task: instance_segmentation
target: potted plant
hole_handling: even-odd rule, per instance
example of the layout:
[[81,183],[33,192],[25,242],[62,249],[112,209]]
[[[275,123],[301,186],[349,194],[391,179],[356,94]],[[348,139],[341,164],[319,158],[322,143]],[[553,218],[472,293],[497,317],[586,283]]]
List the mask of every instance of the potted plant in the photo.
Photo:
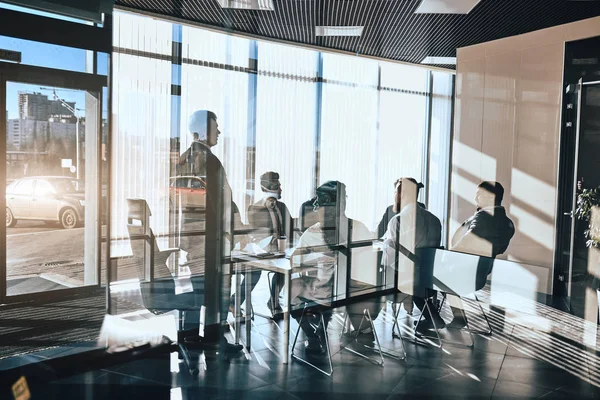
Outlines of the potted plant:
[[600,226],[596,226],[599,224],[590,224],[592,216],[592,211],[594,207],[600,207],[600,187],[596,188],[590,189],[583,189],[577,198],[577,206],[575,212],[575,216],[580,220],[587,222],[588,226],[584,233],[587,239],[586,244],[588,248],[594,247],[599,249],[600,245]]

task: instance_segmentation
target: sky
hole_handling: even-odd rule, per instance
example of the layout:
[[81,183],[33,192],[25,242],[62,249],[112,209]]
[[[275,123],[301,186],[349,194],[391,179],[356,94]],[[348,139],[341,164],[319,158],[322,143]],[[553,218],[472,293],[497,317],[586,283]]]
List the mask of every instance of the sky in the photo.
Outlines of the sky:
[[[0,36],[0,49],[19,51],[22,55],[21,64],[30,65],[81,72],[85,72],[86,50],[36,42],[4,36]],[[32,92],[36,91],[52,97],[52,90],[40,90],[40,87],[50,87],[46,85],[35,85],[15,83],[8,83],[7,88],[7,110],[9,119],[18,118],[18,91]],[[81,91],[57,90],[57,93],[63,100],[76,103],[77,108],[85,109],[85,93]],[[48,16],[52,14],[39,11],[34,11],[0,2],[0,11],[2,8],[29,12],[38,15]],[[101,67],[106,65],[107,55],[101,55],[99,62],[99,73],[106,73],[106,68]],[[57,18],[77,22],[81,22],[71,18],[52,15],[52,16]],[[83,111],[79,114],[83,116]]]

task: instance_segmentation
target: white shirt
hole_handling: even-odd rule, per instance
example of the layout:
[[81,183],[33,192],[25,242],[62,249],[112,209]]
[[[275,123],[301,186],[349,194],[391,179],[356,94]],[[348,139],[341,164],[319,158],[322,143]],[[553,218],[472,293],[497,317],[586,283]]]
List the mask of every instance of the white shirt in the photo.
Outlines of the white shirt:
[[438,218],[426,209],[413,203],[404,207],[399,214],[395,216],[389,221],[387,230],[382,239],[384,240],[384,248],[383,263],[387,266],[393,266],[395,262],[396,248],[396,244],[400,244],[399,249],[401,252],[405,249],[409,252],[414,254],[415,250],[419,248],[439,247],[441,240],[441,224]]

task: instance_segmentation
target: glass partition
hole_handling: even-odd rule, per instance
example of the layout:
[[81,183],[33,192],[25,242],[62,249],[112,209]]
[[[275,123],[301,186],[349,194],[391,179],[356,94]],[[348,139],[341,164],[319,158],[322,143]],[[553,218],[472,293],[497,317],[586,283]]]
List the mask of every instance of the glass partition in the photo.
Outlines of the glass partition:
[[[150,307],[143,295],[144,283],[189,277],[189,285],[176,290],[192,290],[207,306],[182,322],[181,327],[197,324],[210,336],[211,325],[238,327],[233,314],[252,312],[274,317],[286,306],[284,272],[257,267],[259,257],[287,260],[309,251],[317,269],[329,264],[330,301],[342,301],[351,297],[395,288],[394,270],[384,264],[371,242],[383,236],[393,215],[395,180],[408,176],[427,185],[424,152],[428,145],[430,71],[425,69],[235,37],[190,26],[182,26],[122,12],[117,14],[115,36],[113,154],[111,256],[118,270],[113,293],[127,297],[126,283],[142,293],[132,300],[142,309]],[[449,135],[448,124],[436,127],[438,136]],[[250,257],[256,261],[241,263],[239,257]],[[141,222],[133,215],[145,209]],[[122,35],[135,31],[135,41]],[[165,43],[178,50],[168,54]]]

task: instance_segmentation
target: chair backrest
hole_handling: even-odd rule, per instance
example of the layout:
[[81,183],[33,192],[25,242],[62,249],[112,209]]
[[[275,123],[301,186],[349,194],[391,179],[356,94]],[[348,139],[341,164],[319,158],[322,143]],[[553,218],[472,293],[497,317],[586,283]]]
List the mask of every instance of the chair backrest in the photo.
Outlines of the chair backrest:
[[463,296],[473,293],[481,289],[486,285],[487,277],[491,272],[494,264],[493,258],[433,248],[417,249],[417,265],[416,282],[419,287],[438,290]]
[[[140,288],[144,305],[147,309],[156,309],[165,310],[179,308],[176,304],[172,304],[174,298],[172,298],[176,293],[175,282],[171,274],[166,265],[155,264],[155,254],[158,254],[159,250],[155,237],[149,225],[149,219],[151,212],[146,200],[142,199],[127,199],[128,210],[127,225],[132,252],[134,257],[139,260],[137,263],[138,275],[140,282]],[[148,277],[147,273],[150,269],[154,269],[154,275],[163,277],[167,277],[167,279],[154,280],[150,282],[147,281]]]

